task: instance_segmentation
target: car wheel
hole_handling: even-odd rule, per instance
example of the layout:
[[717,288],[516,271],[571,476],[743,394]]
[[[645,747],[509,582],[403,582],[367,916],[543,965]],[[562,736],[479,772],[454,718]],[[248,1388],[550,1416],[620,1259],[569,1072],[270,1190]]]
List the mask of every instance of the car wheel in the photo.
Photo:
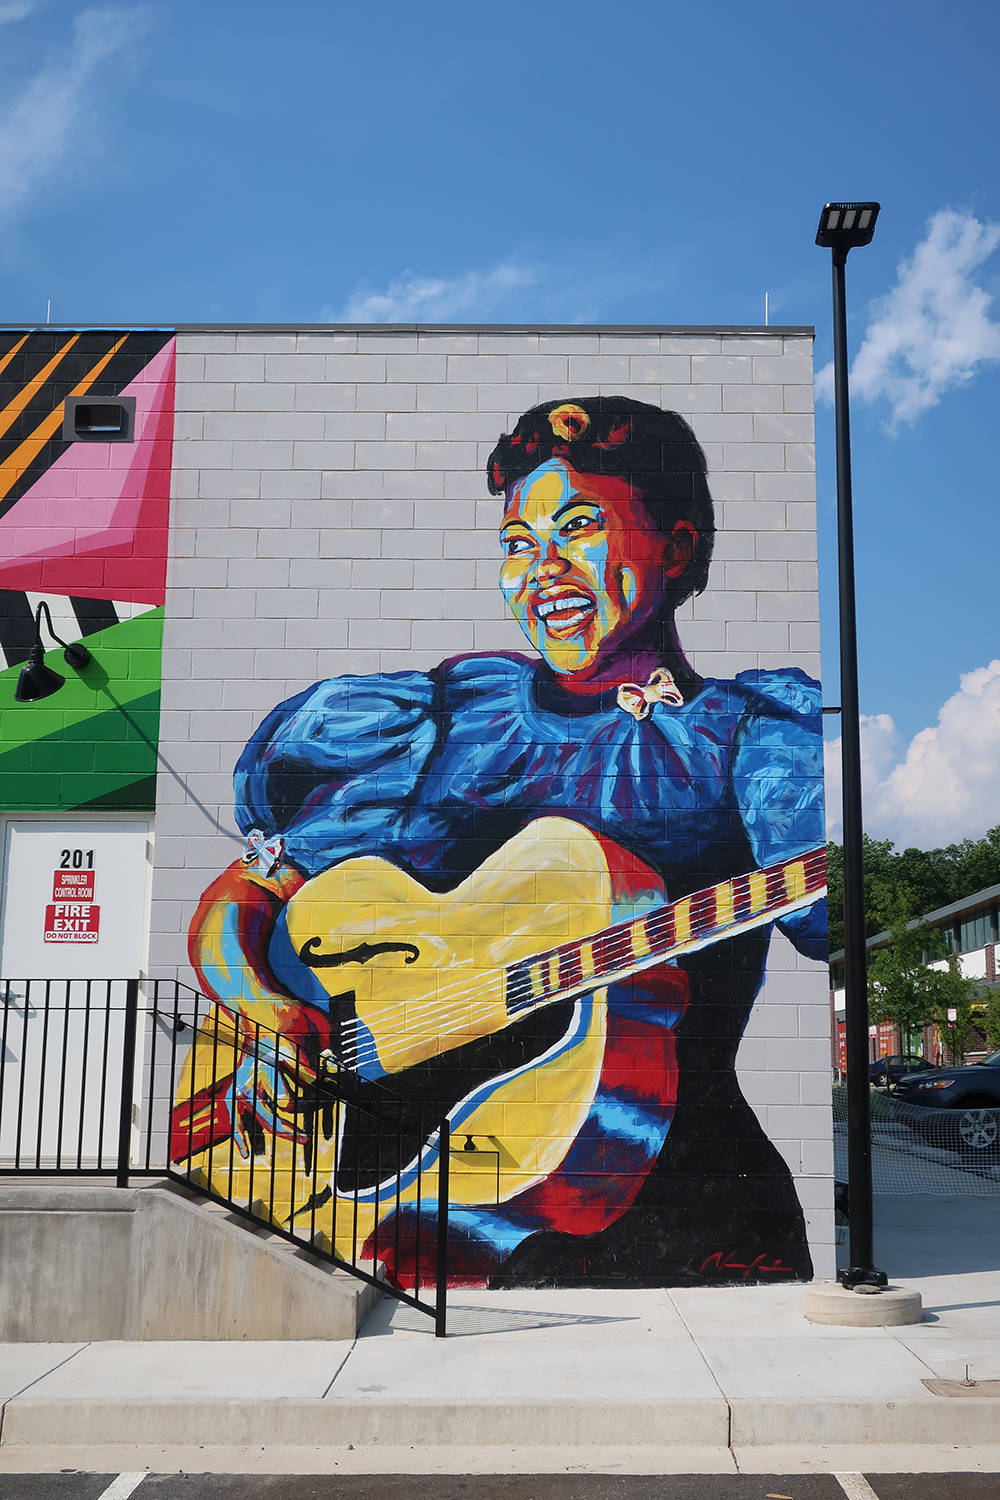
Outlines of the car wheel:
[[956,1123],[960,1150],[976,1154],[996,1148],[1000,1137],[1000,1113],[994,1108],[967,1107],[959,1111]]
[[875,1077],[875,1086],[878,1088],[888,1088],[889,1082],[889,1076],[884,1070]]

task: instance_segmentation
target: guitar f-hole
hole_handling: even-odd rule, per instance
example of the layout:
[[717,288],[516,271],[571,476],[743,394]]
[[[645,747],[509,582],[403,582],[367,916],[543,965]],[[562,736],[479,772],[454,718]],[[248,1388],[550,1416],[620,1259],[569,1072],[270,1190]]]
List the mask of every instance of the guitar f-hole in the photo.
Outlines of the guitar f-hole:
[[298,957],[309,968],[333,968],[352,963],[365,964],[380,953],[401,952],[405,954],[404,964],[410,965],[420,958],[420,950],[416,945],[409,943],[380,942],[374,943],[363,942],[350,949],[334,954],[324,954],[317,951],[322,946],[323,938],[318,936],[307,940],[299,950]]

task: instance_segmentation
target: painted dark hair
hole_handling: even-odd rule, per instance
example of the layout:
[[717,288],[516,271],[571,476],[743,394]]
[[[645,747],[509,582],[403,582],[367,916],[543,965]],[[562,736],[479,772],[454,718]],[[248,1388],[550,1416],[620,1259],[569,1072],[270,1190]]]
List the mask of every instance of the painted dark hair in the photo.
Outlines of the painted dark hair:
[[489,492],[498,496],[550,458],[561,458],[581,474],[625,476],[660,533],[667,538],[679,520],[689,521],[699,535],[691,565],[670,591],[675,604],[705,588],[716,530],[705,456],[690,426],[679,414],[622,396],[568,397],[534,407],[521,416],[511,434],[502,434],[487,464]]

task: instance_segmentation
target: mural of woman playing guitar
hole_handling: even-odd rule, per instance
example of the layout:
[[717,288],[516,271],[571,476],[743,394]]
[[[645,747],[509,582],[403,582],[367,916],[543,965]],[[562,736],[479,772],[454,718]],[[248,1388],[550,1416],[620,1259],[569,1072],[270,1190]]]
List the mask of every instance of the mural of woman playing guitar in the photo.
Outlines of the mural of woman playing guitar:
[[[476,1285],[672,1285],[719,1280],[812,1274],[802,1215],[788,1170],[738,1090],[734,1056],[762,978],[773,923],[808,957],[826,956],[819,685],[797,669],[744,671],[731,680],[702,679],[685,659],[674,623],[678,604],[706,588],[715,526],[703,452],[681,416],[625,397],[573,397],[531,408],[497,444],[486,470],[489,491],[500,498],[500,590],[535,653],[457,656],[431,671],[338,678],[316,684],[276,708],[258,728],[235,768],[236,813],[248,850],[205,891],[190,931],[190,955],[204,990],[244,1024],[268,1026],[357,1074],[436,1105],[460,1138],[498,1163],[492,1191],[453,1189],[449,1231],[451,1280]],[[280,1118],[281,1080],[260,1069],[237,1076],[233,1131],[243,1157],[277,1130],[296,1139],[302,1122]]]

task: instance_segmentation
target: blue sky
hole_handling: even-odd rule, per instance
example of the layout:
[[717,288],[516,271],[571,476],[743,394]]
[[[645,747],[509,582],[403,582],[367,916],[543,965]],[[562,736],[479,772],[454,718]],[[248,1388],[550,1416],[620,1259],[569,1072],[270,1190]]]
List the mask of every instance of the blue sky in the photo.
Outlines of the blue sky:
[[[830,262],[813,243],[819,209],[827,198],[878,198],[884,206],[874,243],[848,261],[852,357],[859,355],[852,415],[868,826],[903,843],[934,844],[1000,823],[1000,688],[994,440],[1000,394],[1000,190],[996,164],[999,11],[987,3],[884,0],[828,6],[712,0],[700,7],[645,0],[623,7],[513,0],[498,8],[435,0],[426,5],[186,0],[90,5],[73,0],[0,0],[0,318],[9,323],[60,322],[313,321],[343,319],[760,324],[767,290],[772,323],[816,325],[818,370],[830,359]],[[827,702],[838,702],[832,405],[818,404],[817,433]]]

